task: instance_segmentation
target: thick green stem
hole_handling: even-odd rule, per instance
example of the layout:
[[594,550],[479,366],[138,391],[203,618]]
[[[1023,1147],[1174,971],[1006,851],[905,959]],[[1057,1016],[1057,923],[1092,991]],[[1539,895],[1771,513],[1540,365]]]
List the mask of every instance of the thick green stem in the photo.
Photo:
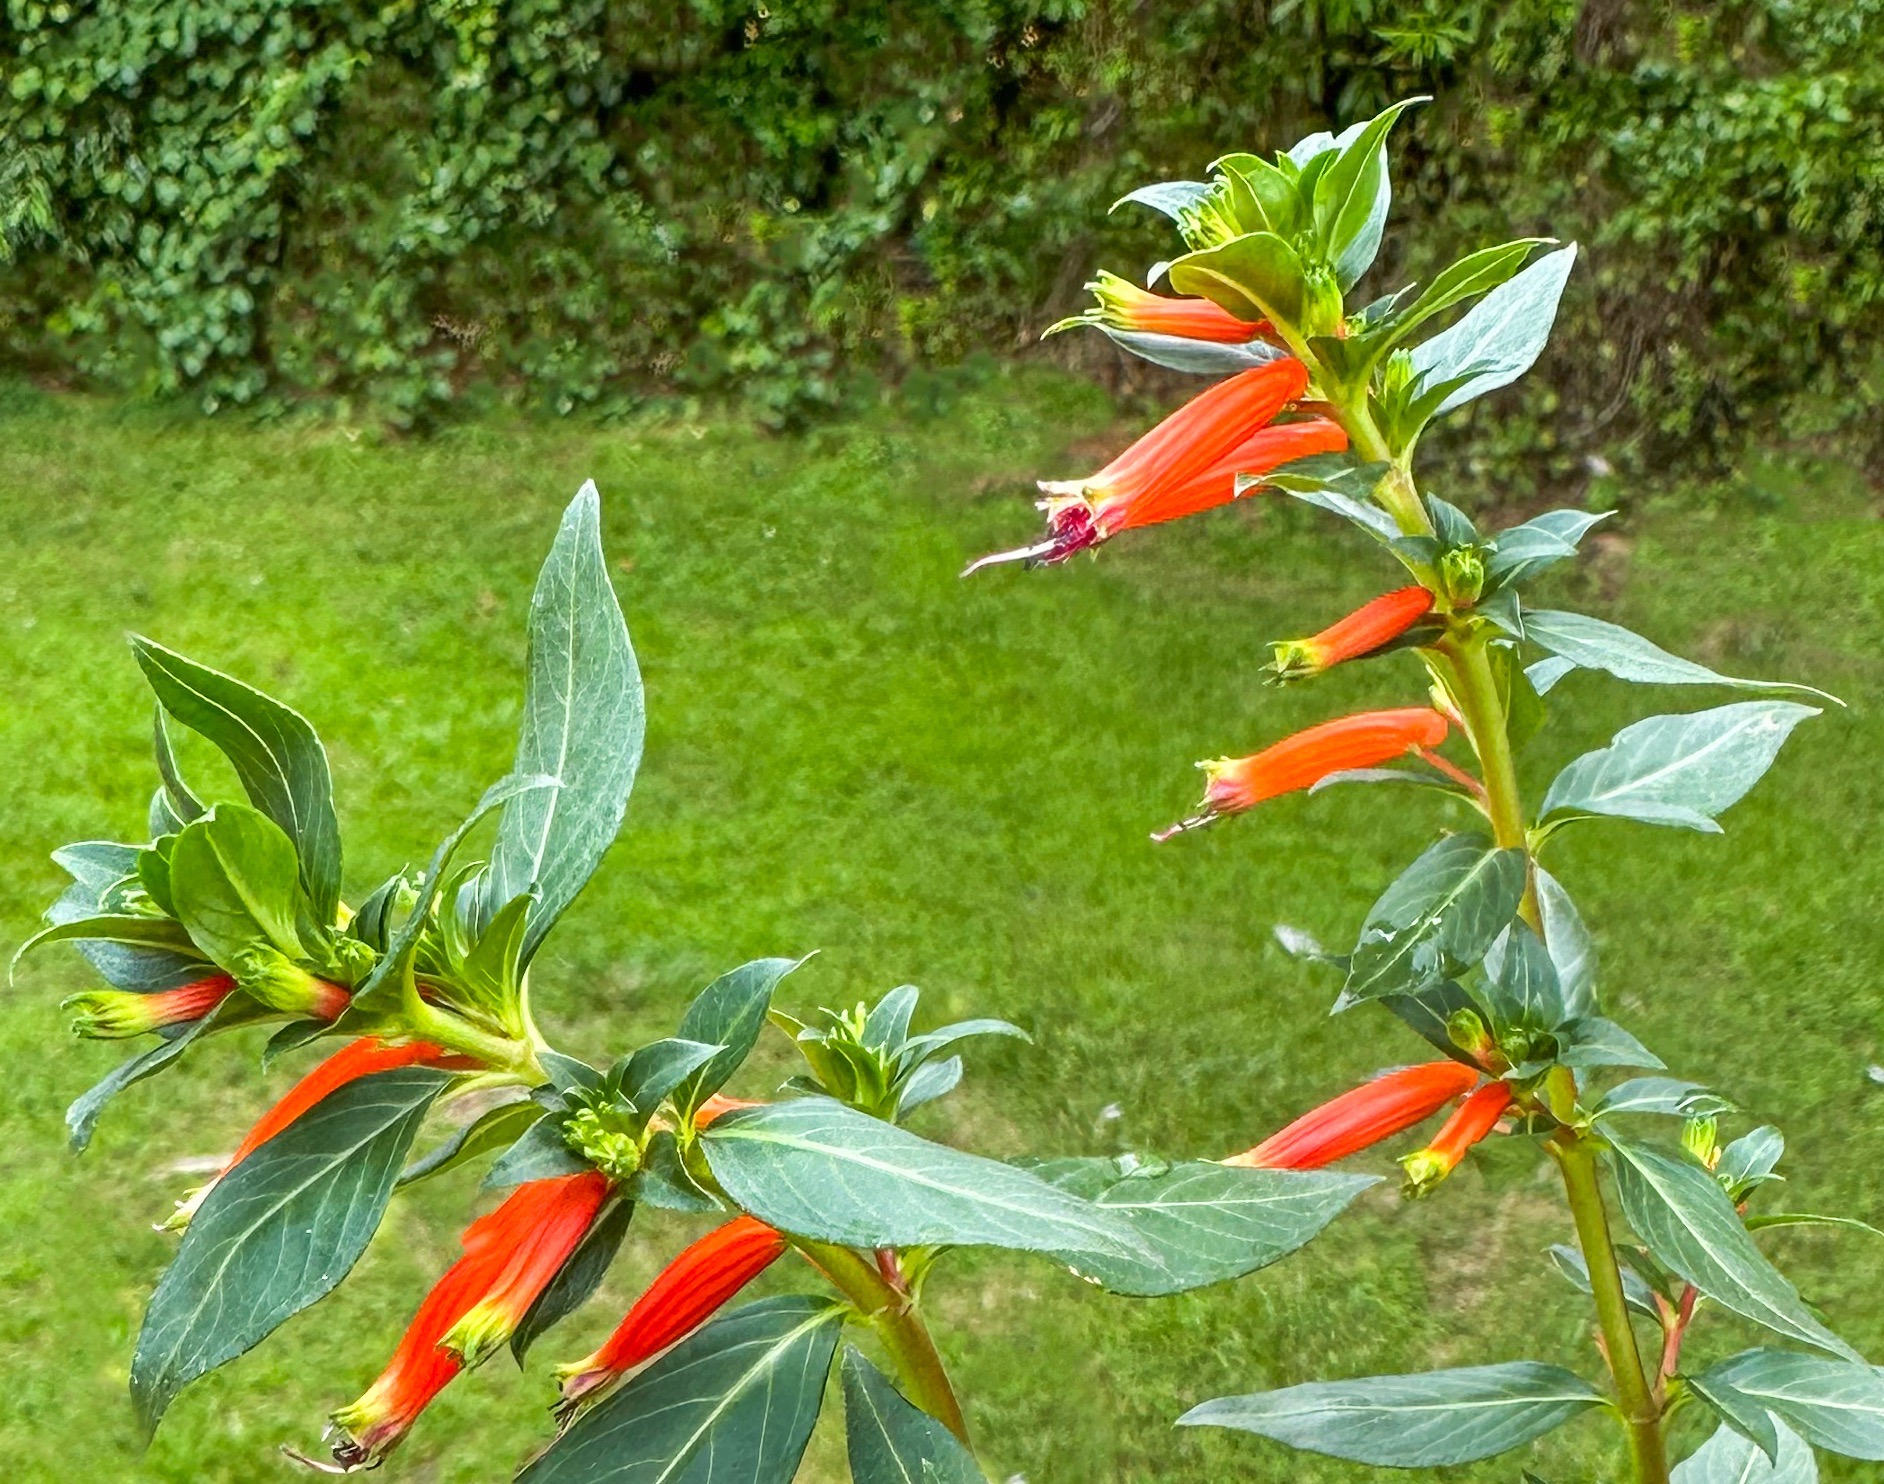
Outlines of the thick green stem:
[[[1486,792],[1486,805],[1496,844],[1502,848],[1528,851],[1527,832],[1505,709],[1492,669],[1489,648],[1481,636],[1462,640],[1447,639],[1438,646],[1451,665],[1454,697],[1479,764]],[[1541,934],[1541,918],[1527,858],[1527,879],[1519,913]]]
[[1564,1130],[1548,1145],[1558,1161],[1591,1282],[1596,1310],[1638,1484],[1667,1484],[1670,1477],[1662,1431],[1662,1414],[1643,1366],[1626,1305],[1621,1277],[1598,1177],[1594,1151],[1588,1139]]
[[874,1328],[898,1370],[910,1399],[944,1424],[967,1447],[969,1443],[967,1425],[946,1370],[911,1296],[890,1285],[875,1262],[852,1249],[796,1237],[791,1241],[834,1284]]

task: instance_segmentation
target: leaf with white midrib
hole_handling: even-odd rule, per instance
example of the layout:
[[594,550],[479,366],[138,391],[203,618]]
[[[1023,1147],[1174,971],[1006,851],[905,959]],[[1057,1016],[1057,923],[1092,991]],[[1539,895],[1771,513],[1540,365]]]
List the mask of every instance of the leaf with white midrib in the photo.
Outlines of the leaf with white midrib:
[[147,1428],[152,1428],[182,1386],[251,1348],[287,1318],[322,1297],[345,1277],[378,1225],[407,1151],[431,1102],[451,1077],[432,1068],[408,1067],[363,1076],[333,1091],[220,1179],[193,1218],[175,1258],[157,1285],[144,1319],[130,1375],[133,1397]]
[[1776,1425],[1778,1463],[1770,1463],[1755,1443],[1724,1424],[1703,1446],[1674,1468],[1670,1484],[1816,1484],[1819,1475],[1810,1448],[1782,1423]]
[[1560,1367],[1532,1362],[1510,1362],[1408,1375],[1377,1376],[1337,1382],[1315,1382],[1247,1396],[1221,1398],[1201,1404],[1179,1419],[1180,1425],[1222,1426],[1255,1433],[1296,1448],[1369,1464],[1396,1467],[1441,1467],[1470,1462],[1518,1447],[1588,1409],[1603,1404],[1603,1397],[1580,1377]]
[[794,1475],[821,1405],[825,1383],[846,1310],[841,1304],[806,1296],[786,1296],[750,1304],[719,1316],[576,1419],[573,1426],[519,1476],[519,1484],[788,1484]]
[[1718,1383],[1780,1415],[1812,1445],[1853,1458],[1884,1462],[1884,1373],[1869,1365],[1831,1359],[1817,1354],[1762,1348],[1742,1352],[1712,1367],[1697,1379],[1697,1384]]
[[1010,1166],[934,1143],[824,1097],[807,1097],[731,1112],[714,1121],[699,1140],[714,1174],[730,1199],[758,1218],[789,1232],[852,1246],[981,1245],[1050,1253],[1091,1253],[1143,1260],[1151,1255],[1126,1220]]
[[1725,1307],[1776,1332],[1854,1361],[1860,1359],[1857,1352],[1811,1316],[1791,1283],[1758,1251],[1726,1194],[1712,1176],[1699,1167],[1609,1131],[1607,1135],[1614,1154],[1612,1162],[1620,1204],[1629,1225],[1658,1261]]
[[1417,991],[1460,966],[1477,961],[1518,910],[1525,878],[1525,859],[1522,851],[1497,849],[1483,835],[1470,833],[1448,836],[1421,854],[1370,909],[1351,960],[1348,977],[1336,1009],[1385,995]]
[[1837,698],[1813,687],[1782,681],[1748,679],[1721,674],[1705,666],[1670,653],[1649,640],[1621,626],[1589,616],[1566,611],[1527,609],[1524,615],[1525,637],[1550,653],[1580,668],[1600,670],[1627,682],[1643,684],[1710,684],[1742,689],[1791,691],[1809,694],[1839,705]]
[[852,1484],[985,1484],[984,1476],[966,1448],[942,1423],[907,1400],[854,1346],[846,1346],[840,1365],[844,1396],[847,1448]]

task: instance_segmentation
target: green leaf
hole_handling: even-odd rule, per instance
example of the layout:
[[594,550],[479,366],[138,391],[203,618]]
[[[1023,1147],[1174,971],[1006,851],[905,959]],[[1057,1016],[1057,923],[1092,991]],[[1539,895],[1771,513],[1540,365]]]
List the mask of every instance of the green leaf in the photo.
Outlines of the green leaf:
[[1621,1114],[1645,1113],[1662,1114],[1684,1118],[1717,1116],[1734,1110],[1733,1104],[1697,1083],[1669,1077],[1650,1076],[1628,1080],[1612,1088],[1595,1103],[1591,1113],[1598,1118]]
[[208,1028],[213,1015],[198,1020],[181,1033],[122,1062],[73,1102],[66,1111],[65,1118],[70,1148],[76,1153],[85,1151],[91,1141],[97,1120],[106,1104],[119,1093],[135,1083],[158,1073],[183,1054],[190,1044]]
[[527,1097],[488,1109],[474,1120],[455,1130],[451,1136],[407,1165],[399,1175],[397,1185],[403,1187],[455,1169],[490,1152],[513,1145],[527,1129],[544,1116],[543,1110]]
[[1155,182],[1139,187],[1119,198],[1108,210],[1115,212],[1127,203],[1144,204],[1176,221],[1184,211],[1193,207],[1210,193],[1211,187],[1207,182],[1187,181]]
[[958,1022],[909,1038],[903,1046],[900,1060],[925,1060],[965,1040],[986,1036],[997,1036],[1016,1039],[1031,1045],[1032,1039],[1026,1031],[1004,1020],[984,1017]]
[[1369,1464],[1396,1467],[1443,1467],[1469,1462],[1517,1448],[1604,1400],[1586,1381],[1559,1367],[1531,1362],[1513,1362],[1416,1374],[1299,1385],[1275,1391],[1208,1401],[1179,1418],[1179,1425],[1223,1426],[1256,1433],[1296,1448]]
[[1778,1462],[1780,1444],[1777,1420],[1759,1401],[1737,1390],[1722,1379],[1710,1373],[1699,1377],[1689,1376],[1684,1378],[1688,1392],[1697,1397],[1727,1425],[1757,1447],[1769,1462]]
[[1719,833],[1715,817],[1743,797],[1767,770],[1794,727],[1819,711],[1793,702],[1761,701],[1735,703],[1702,712],[1651,717],[1622,729],[1608,746],[1574,760],[1552,781],[1539,816],[1603,815]]
[[1025,1166],[1040,1178],[1127,1217],[1150,1257],[1118,1258],[1084,1254],[1073,1260],[1078,1271],[1113,1292],[1145,1297],[1173,1294],[1240,1277],[1288,1256],[1313,1238],[1379,1177],[1331,1172],[1252,1169],[1199,1162],[1139,1169],[1118,1159],[1100,1157],[1051,1160]]
[[1629,1225],[1657,1260],[1726,1308],[1786,1336],[1851,1360],[1861,1359],[1854,1350],[1810,1315],[1795,1289],[1758,1251],[1725,1192],[1705,1169],[1609,1133],[1619,1202]]
[[1405,311],[1382,324],[1380,331],[1368,336],[1367,356],[1370,364],[1404,340],[1419,325],[1459,303],[1495,288],[1513,276],[1534,247],[1550,243],[1552,238],[1522,239],[1475,251],[1442,270]]
[[1467,833],[1448,836],[1424,852],[1387,890],[1368,912],[1351,960],[1348,978],[1335,1010],[1387,995],[1415,992],[1480,960],[1495,938],[1515,916],[1524,889],[1526,865],[1523,851],[1497,849],[1483,835]]
[[1254,339],[1241,343],[1213,342],[1151,332],[1125,330],[1098,324],[1096,328],[1117,346],[1153,364],[1188,374],[1226,377],[1287,356],[1287,351],[1264,340]]
[[1559,1059],[1563,1064],[1574,1067],[1599,1067],[1610,1066],[1658,1070],[1665,1064],[1631,1034],[1614,1022],[1599,1016],[1584,1016],[1565,1022],[1556,1032],[1560,1044]]
[[1746,1192],[1758,1185],[1780,1177],[1773,1172],[1784,1152],[1784,1138],[1778,1129],[1768,1125],[1762,1125],[1733,1141],[1722,1150],[1719,1162],[1714,1171],[1716,1179],[1728,1187],[1738,1199],[1744,1199]]
[[167,811],[181,826],[199,818],[207,809],[183,780],[177,764],[165,719],[165,709],[160,705],[153,710],[153,749],[156,767],[161,780],[160,796],[163,800]]
[[679,1038],[667,1038],[639,1048],[627,1061],[617,1082],[623,1095],[642,1114],[650,1113],[666,1096],[727,1048],[719,1044],[706,1044]]
[[1869,1365],[1838,1361],[1814,1354],[1761,1348],[1745,1351],[1717,1364],[1691,1383],[1697,1386],[1707,1383],[1728,1389],[1779,1415],[1813,1445],[1848,1457],[1884,1462],[1884,1373]]
[[[1619,1264],[1625,1304],[1629,1309],[1659,1323],[1661,1318],[1654,1292],[1645,1280],[1627,1265]],[[1554,1244],[1546,1251],[1557,1270],[1575,1287],[1587,1296],[1594,1293],[1586,1260],[1580,1251],[1563,1244]]]
[[[180,922],[169,918],[119,914],[102,914],[73,919],[50,926],[25,941],[14,955],[15,962],[30,951],[47,944],[65,941],[104,942],[142,948],[156,948],[194,957],[198,951]],[[194,960],[199,966],[205,961],[198,957]]]
[[633,1201],[615,1200],[595,1220],[564,1264],[531,1305],[514,1332],[509,1347],[521,1366],[535,1341],[582,1306],[599,1287],[626,1236],[635,1208]]
[[300,878],[316,920],[324,926],[334,922],[341,884],[342,850],[326,753],[312,726],[295,711],[246,684],[194,662],[147,639],[133,635],[131,642],[137,660],[160,703],[169,714],[210,741],[228,758],[252,804],[291,838],[298,858]]
[[1243,320],[1295,324],[1302,318],[1303,264],[1293,248],[1282,238],[1267,232],[1247,234],[1220,245],[1187,254],[1173,261],[1169,271],[1170,284],[1177,293],[1205,297]]
[[748,1057],[766,1023],[766,1018],[777,984],[806,960],[770,958],[752,961],[716,979],[694,999],[682,1019],[678,1033],[681,1039],[724,1048],[673,1092],[675,1104],[689,1119],[703,1101],[726,1083]]
[[601,546],[599,495],[590,481],[569,505],[534,592],[530,617],[529,668],[522,729],[513,774],[555,776],[562,784],[554,794],[519,794],[506,803],[480,901],[483,922],[518,896],[533,890],[538,898],[526,929],[522,959],[527,964],[544,936],[587,881],[617,833],[640,761],[645,725],[643,686],[622,613],[610,584]]
[[1388,546],[1399,540],[1402,534],[1391,516],[1370,498],[1389,466],[1381,463],[1363,464],[1346,454],[1321,454],[1294,460],[1264,475],[1250,477],[1248,485],[1239,476],[1238,493],[1254,485],[1281,490],[1299,500],[1343,517]]
[[1536,360],[1547,343],[1560,297],[1577,254],[1574,243],[1538,259],[1504,284],[1492,290],[1455,324],[1412,349],[1412,366],[1426,384],[1460,381],[1439,403],[1432,415],[1440,415],[1518,379]]
[[882,1373],[869,1363],[854,1346],[845,1346],[841,1362],[848,1458],[853,1484],[985,1484],[985,1478],[971,1455],[943,1424],[905,1399]]
[[1812,687],[1779,681],[1754,680],[1728,676],[1672,654],[1626,628],[1585,615],[1560,610],[1527,610],[1524,620],[1525,637],[1543,649],[1577,667],[1603,671],[1627,682],[1659,685],[1706,684],[1753,690],[1800,691],[1840,705],[1836,698]]
[[964,1066],[961,1056],[954,1056],[926,1063],[909,1076],[898,1097],[896,1115],[899,1121],[914,1109],[939,1098],[954,1090],[963,1078]]
[[1398,101],[1367,122],[1323,169],[1313,188],[1313,213],[1324,260],[1336,267],[1338,284],[1345,291],[1367,270],[1378,248],[1390,194],[1384,140],[1403,111],[1429,99],[1421,97]]
[[1724,1425],[1694,1454],[1674,1467],[1671,1484],[1816,1484],[1818,1473],[1811,1451],[1800,1438],[1782,1425],[1777,1428],[1778,1461],[1770,1464],[1755,1443]]
[[507,1189],[530,1181],[576,1175],[593,1167],[564,1140],[564,1116],[552,1114],[532,1123],[493,1164],[480,1186],[488,1190]]
[[1884,1238],[1884,1230],[1855,1218],[1802,1212],[1752,1213],[1743,1219],[1748,1231],[1755,1231],[1804,1225],[1833,1227],[1864,1232]]
[[147,1432],[183,1386],[250,1349],[290,1316],[321,1298],[345,1277],[377,1227],[418,1126],[451,1075],[434,1069],[411,1067],[370,1074],[339,1087],[218,1180],[186,1231],[176,1256],[161,1278],[146,1311],[131,1369],[131,1393]]
[[1487,564],[1487,583],[1494,588],[1517,586],[1559,562],[1574,556],[1585,533],[1605,518],[1607,513],[1591,513],[1568,509],[1550,510],[1495,535],[1493,553]]
[[743,1209],[781,1230],[851,1246],[983,1245],[1048,1253],[1144,1259],[1151,1256],[1124,1215],[1101,1209],[1011,1166],[939,1145],[826,1098],[809,1097],[734,1111],[717,1119],[699,1137],[710,1167],[728,1196]]
[[1515,919],[1494,941],[1483,962],[1485,977],[1484,998],[1494,1032],[1510,1029],[1552,1031],[1565,1019],[1566,1008],[1555,965],[1542,939],[1526,923]]
[[846,1308],[839,1304],[805,1296],[786,1296],[746,1305],[712,1321],[586,1412],[519,1476],[519,1484],[785,1484],[794,1476],[817,1417]]
[[297,930],[302,891],[299,865],[292,840],[267,816],[253,807],[224,803],[185,828],[172,847],[170,878],[178,916],[195,944],[225,970],[235,972],[256,949],[271,949],[299,960],[309,956]]
[[1533,877],[1547,945],[1557,970],[1566,1012],[1574,1017],[1594,1014],[1597,1008],[1596,985],[1597,956],[1594,941],[1568,893],[1548,871],[1534,863]]

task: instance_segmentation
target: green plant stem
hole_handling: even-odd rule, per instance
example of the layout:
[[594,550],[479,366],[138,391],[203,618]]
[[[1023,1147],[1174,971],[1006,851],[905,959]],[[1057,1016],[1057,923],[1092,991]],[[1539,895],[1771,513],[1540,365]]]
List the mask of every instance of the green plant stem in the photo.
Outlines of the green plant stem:
[[415,997],[405,1008],[405,1017],[413,1034],[451,1050],[478,1059],[494,1070],[526,1076],[535,1084],[546,1080],[534,1047],[527,1042],[494,1034],[478,1027],[462,1016],[446,1012]]
[[1588,1138],[1564,1129],[1548,1145],[1562,1171],[1568,1200],[1591,1282],[1595,1306],[1638,1484],[1666,1484],[1670,1477],[1662,1431],[1662,1415],[1644,1369],[1628,1312],[1598,1175],[1594,1149]]
[[1504,705],[1492,669],[1488,645],[1483,635],[1457,639],[1449,636],[1437,646],[1449,663],[1453,681],[1452,690],[1481,769],[1486,795],[1486,809],[1498,847],[1526,851],[1526,881],[1519,914],[1535,931],[1542,932],[1521,797]]
[[897,1368],[911,1400],[944,1424],[967,1447],[970,1443],[966,1421],[945,1368],[912,1298],[888,1283],[874,1258],[841,1246],[793,1236],[792,1243],[839,1289],[876,1331]]

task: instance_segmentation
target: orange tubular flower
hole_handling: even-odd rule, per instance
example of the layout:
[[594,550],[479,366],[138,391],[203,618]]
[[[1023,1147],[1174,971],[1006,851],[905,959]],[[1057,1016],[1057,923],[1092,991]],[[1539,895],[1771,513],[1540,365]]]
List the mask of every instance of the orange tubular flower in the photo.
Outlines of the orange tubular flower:
[[1447,1059],[1396,1070],[1354,1089],[1302,1116],[1251,1150],[1221,1162],[1229,1166],[1298,1170],[1317,1169],[1367,1148],[1426,1119],[1472,1088],[1480,1076],[1475,1069]]
[[332,1413],[328,1438],[335,1462],[350,1470],[375,1465],[404,1437],[425,1407],[457,1374],[503,1343],[582,1238],[608,1196],[609,1182],[598,1170],[524,1184],[492,1212],[473,1223],[463,1235],[464,1256],[445,1273],[426,1296],[383,1373],[357,1401]]
[[336,1089],[368,1074],[411,1065],[432,1065],[451,1070],[471,1070],[478,1065],[473,1059],[446,1052],[442,1047],[426,1042],[387,1043],[375,1037],[365,1037],[350,1043],[311,1070],[256,1122],[212,1181],[192,1192],[163,1226],[178,1231],[185,1227],[215,1184],[258,1147],[288,1127]]
[[197,1022],[220,1004],[235,988],[233,979],[219,973],[172,989],[145,993],[113,990],[91,991],[67,998],[60,1007],[74,1012],[73,1032],[85,1038],[121,1039]]
[[750,1216],[741,1216],[707,1234],[680,1253],[653,1281],[608,1340],[588,1357],[559,1369],[565,1410],[675,1343],[700,1326],[782,1254],[787,1242],[781,1233]]
[[1455,1169],[1471,1148],[1490,1134],[1513,1100],[1512,1089],[1501,1081],[1488,1084],[1474,1091],[1451,1116],[1430,1145],[1402,1159],[1406,1192],[1413,1196],[1423,1195]]
[[1434,595],[1423,586],[1413,585],[1382,595],[1310,638],[1275,643],[1275,671],[1282,681],[1318,675],[1336,664],[1370,655],[1404,634],[1431,611]]
[[1207,773],[1206,793],[1199,813],[1153,835],[1159,842],[1288,792],[1309,788],[1330,774],[1379,765],[1406,753],[1433,748],[1445,739],[1450,724],[1441,713],[1424,707],[1361,713],[1312,727],[1289,737],[1252,756],[1236,759],[1224,758],[1198,764]]
[[1163,296],[1141,288],[1125,279],[1102,270],[1097,280],[1086,285],[1099,301],[1093,309],[1052,326],[1047,335],[1079,325],[1094,325],[1120,331],[1163,335],[1227,344],[1240,344],[1274,335],[1268,322],[1242,320],[1208,299]]
[[[1083,481],[1042,482],[1049,537],[1036,545],[990,556],[971,564],[964,576],[987,565],[1019,561],[1031,566],[1061,561],[1124,530],[1223,502],[1215,498],[1186,508],[1174,508],[1169,492],[1193,487],[1307,391],[1307,370],[1301,362],[1285,356],[1217,383],[1157,424],[1103,469]],[[1321,429],[1316,449],[1300,448],[1269,461],[1268,468],[1309,451],[1326,451],[1326,440],[1340,433]],[[1208,488],[1228,487],[1221,499],[1234,497],[1234,474],[1251,469],[1231,469]]]
[[715,1093],[705,1099],[694,1115],[694,1125],[696,1129],[704,1129],[724,1114],[745,1108],[763,1106],[763,1100],[735,1099]]

